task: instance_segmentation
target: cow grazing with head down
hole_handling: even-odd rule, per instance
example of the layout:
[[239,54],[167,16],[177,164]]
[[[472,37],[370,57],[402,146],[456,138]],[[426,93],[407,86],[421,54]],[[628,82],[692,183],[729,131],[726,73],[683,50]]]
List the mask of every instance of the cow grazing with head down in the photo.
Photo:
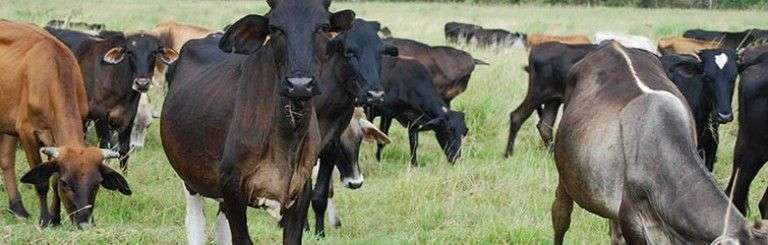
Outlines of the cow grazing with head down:
[[80,70],[83,75],[88,96],[89,110],[87,120],[95,122],[97,134],[100,140],[100,148],[112,148],[112,131],[118,131],[118,145],[120,154],[124,156],[121,160],[121,166],[125,168],[128,160],[127,155],[131,150],[131,145],[140,144],[136,142],[130,142],[134,120],[136,116],[141,94],[147,92],[152,84],[153,73],[157,63],[171,64],[178,58],[178,54],[173,50],[162,45],[155,34],[142,31],[125,35],[121,33],[105,38],[96,37],[78,31],[48,28],[49,32],[67,45],[74,53],[80,65]]
[[[755,48],[749,48],[742,53],[742,60],[739,66],[741,78],[739,86],[739,104],[738,133],[734,155],[733,169],[726,192],[733,193],[733,203],[742,213],[746,213],[748,206],[749,190],[751,183],[764,165],[768,160],[768,126],[768,77],[768,45]],[[768,218],[768,189],[759,202],[759,210],[763,219]]]
[[456,22],[447,22],[444,26],[444,33],[446,40],[448,44],[464,44],[468,44],[469,40],[468,36],[472,35],[476,30],[482,29],[482,27],[478,25]]
[[713,49],[718,47],[718,43],[713,41],[706,41],[689,38],[681,37],[667,37],[659,40],[658,43],[658,49],[662,55],[675,54],[688,54],[693,55],[697,54],[700,50],[709,49]]
[[[370,107],[370,120],[382,116],[380,128],[387,135],[393,119],[397,120],[400,124],[408,129],[411,161],[411,166],[417,167],[418,134],[422,131],[434,131],[439,144],[450,163],[454,163],[461,155],[461,148],[468,131],[465,122],[464,113],[450,110],[439,96],[431,80],[429,70],[420,63],[414,60],[386,57],[382,66],[383,84],[385,89],[384,104]],[[383,144],[379,144],[376,153],[377,160],[381,159]]]
[[390,44],[398,48],[400,58],[407,58],[416,60],[428,68],[431,73],[433,83],[438,92],[441,97],[449,107],[453,99],[466,90],[472,73],[477,65],[488,65],[488,63],[474,58],[467,52],[449,47],[441,46],[432,47],[428,45],[409,39],[394,38],[384,39],[385,43]]
[[552,215],[556,244],[562,244],[569,225],[574,202],[588,211],[611,220],[615,242],[623,242],[619,232],[627,244],[708,244],[714,241],[735,241],[744,244],[766,244],[768,237],[767,231],[750,228],[745,217],[738,213],[704,167],[696,149],[696,133],[693,119],[683,96],[667,77],[658,58],[647,52],[626,48],[615,42],[607,42],[573,66],[568,76],[564,112],[557,136],[555,156],[559,179]]
[[[318,112],[318,119],[321,139],[319,161],[320,165],[315,189],[312,200],[312,205],[318,218],[322,221],[325,209],[325,202],[328,198],[331,181],[331,174],[334,166],[346,171],[342,180],[346,187],[355,189],[362,185],[363,180],[358,170],[349,169],[349,165],[338,165],[339,153],[346,151],[340,141],[340,137],[349,124],[352,117],[355,104],[377,105],[383,102],[384,94],[384,89],[381,84],[382,56],[398,56],[397,48],[383,43],[377,33],[380,28],[380,23],[358,19],[353,22],[352,28],[337,35],[329,41],[326,49],[329,60],[323,64],[321,72],[320,86],[323,93],[314,99],[315,105],[323,110]],[[324,236],[324,227],[322,222],[317,222],[316,227],[316,234]]]
[[[83,119],[89,111],[83,79],[79,71],[77,61],[67,47],[42,29],[28,24],[21,24],[0,20],[0,67],[5,68],[0,75],[0,111],[9,112],[0,114],[0,168],[2,168],[4,185],[9,197],[9,211],[20,218],[30,216],[22,204],[15,177],[15,156],[17,142],[21,144],[32,169],[21,178],[22,183],[34,184],[40,203],[40,217],[39,224],[43,227],[61,222],[61,204],[64,204],[67,215],[78,228],[87,228],[91,225],[96,195],[100,186],[129,195],[131,191],[125,179],[118,173],[103,163],[104,160],[117,157],[117,152],[86,146],[82,129]],[[54,191],[53,201],[49,211],[47,198],[50,182]],[[40,156],[41,152],[49,158],[45,163]]]
[[236,244],[250,244],[246,212],[247,207],[261,207],[280,220],[283,227],[283,244],[300,244],[309,202],[311,170],[317,159],[321,144],[321,137],[313,97],[321,93],[321,61],[326,59],[323,51],[328,44],[328,32],[342,32],[351,28],[355,13],[349,10],[332,13],[328,11],[330,1],[269,0],[270,11],[264,16],[247,15],[229,27],[218,43],[219,51],[207,44],[211,40],[190,41],[184,47],[179,61],[168,69],[169,91],[163,107],[161,121],[161,133],[164,149],[171,165],[185,183],[187,198],[187,227],[189,243],[205,243],[204,218],[202,214],[202,197],[221,199],[217,236],[219,242],[232,241]]
[[[315,215],[316,234],[320,236],[324,236],[325,222],[324,218],[327,217],[332,225],[337,228],[342,226],[332,199],[334,195],[333,186],[330,181],[334,166],[340,174],[341,181],[344,186],[351,189],[356,189],[362,186],[364,177],[360,169],[358,158],[360,146],[363,141],[385,145],[391,142],[387,135],[374,126],[374,124],[367,120],[363,108],[357,107],[349,124],[340,137],[333,141],[329,142],[328,149],[323,156],[320,164],[316,166],[315,171],[317,180],[313,196],[312,204]],[[323,175],[319,175],[321,168],[331,168]]]
[[480,47],[506,47],[521,48],[525,47],[526,41],[526,34],[522,33],[515,32],[513,33],[509,31],[501,29],[487,29],[481,28],[467,34],[467,43],[476,43]]
[[538,114],[540,119],[536,126],[545,145],[551,148],[554,144],[553,129],[564,94],[565,84],[565,79],[572,66],[597,47],[596,45],[586,44],[573,45],[556,42],[548,42],[532,48],[529,55],[528,64],[525,69],[529,76],[529,83],[527,92],[523,101],[510,115],[510,127],[505,156],[508,157],[512,155],[517,134],[523,124],[535,110]]
[[718,133],[719,125],[727,123],[733,120],[731,105],[736,78],[738,74],[737,67],[738,56],[735,51],[723,49],[707,49],[699,51],[697,56],[676,54],[663,56],[661,60],[667,74],[683,94],[693,114],[698,138],[698,149],[702,152],[706,167],[712,172],[719,140]]

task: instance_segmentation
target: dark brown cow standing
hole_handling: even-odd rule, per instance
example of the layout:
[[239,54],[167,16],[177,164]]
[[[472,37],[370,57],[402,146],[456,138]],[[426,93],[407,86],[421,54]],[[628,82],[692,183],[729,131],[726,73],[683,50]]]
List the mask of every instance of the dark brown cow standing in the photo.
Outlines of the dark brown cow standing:
[[[22,203],[15,179],[15,156],[17,142],[21,144],[31,167],[30,171],[21,178],[21,182],[34,184],[40,203],[40,225],[59,224],[61,219],[60,205],[64,203],[69,218],[80,228],[89,228],[99,185],[111,190],[117,190],[126,195],[132,194],[123,176],[102,163],[105,159],[118,156],[116,152],[86,146],[81,124],[88,110],[85,89],[76,59],[66,46],[39,27],[0,20],[0,92],[0,168],[2,168],[4,185],[9,196],[10,211],[18,217],[29,217]],[[51,175],[54,192],[52,206],[49,212],[47,198]],[[39,153],[47,155],[50,161],[44,162]]]
[[[222,51],[246,55],[223,54],[219,51],[189,49],[189,52],[206,52],[213,55],[214,62],[206,62],[210,55],[198,56],[193,53],[187,54],[187,47],[195,42],[187,42],[177,63],[169,68],[169,93],[165,101],[161,121],[161,134],[164,148],[169,161],[186,185],[188,192],[188,210],[199,203],[200,196],[224,199],[219,208],[226,217],[219,216],[219,224],[224,225],[217,236],[222,243],[228,236],[226,223],[231,231],[231,240],[236,244],[250,244],[246,213],[246,207],[265,207],[273,215],[282,219],[284,244],[300,244],[309,203],[311,169],[316,162],[320,144],[318,121],[311,98],[319,93],[318,84],[321,52],[328,40],[327,31],[340,32],[349,29],[354,18],[354,12],[347,10],[331,14],[328,10],[331,1],[268,0],[271,9],[266,16],[248,15],[229,27],[218,45]],[[191,243],[203,243],[205,231],[187,233]],[[187,224],[197,225],[202,215],[191,217],[188,211]]]
[[[77,31],[45,27],[49,32],[68,46],[74,53],[78,61],[85,83],[88,99],[89,109],[87,120],[95,122],[97,133],[100,139],[100,148],[112,148],[112,130],[118,131],[119,145],[121,155],[126,155],[138,142],[130,142],[134,119],[136,115],[141,93],[146,92],[151,85],[151,81],[156,63],[170,64],[178,58],[178,54],[173,50],[163,46],[154,34],[143,31],[126,35],[119,33],[106,38],[101,38]],[[121,166],[126,168],[127,157],[121,160]]]
[[475,59],[468,53],[451,47],[439,46],[433,47],[413,40],[396,38],[388,38],[383,41],[398,48],[400,57],[416,60],[431,70],[433,83],[441,97],[449,107],[452,100],[467,89],[468,83],[472,73],[477,65],[488,65],[488,63]]
[[537,128],[545,145],[551,148],[553,144],[553,130],[559,108],[562,102],[565,85],[565,79],[571,67],[588,53],[594,50],[598,46],[589,44],[565,44],[557,42],[546,42],[532,48],[529,56],[528,63],[525,69],[529,76],[527,93],[523,101],[510,115],[510,127],[505,157],[512,155],[517,134],[520,128],[535,110],[540,118]]
[[693,118],[682,95],[667,77],[658,58],[649,52],[625,48],[616,42],[608,42],[573,66],[567,80],[565,107],[557,137],[555,157],[559,178],[555,201],[552,207],[552,222],[554,227],[556,244],[561,244],[569,225],[574,202],[588,211],[611,220],[616,242],[622,242],[618,230],[628,244],[708,244],[714,241],[737,241],[743,244],[763,244],[767,243],[765,231],[749,228],[746,219],[733,207],[705,168],[696,150],[696,136]]

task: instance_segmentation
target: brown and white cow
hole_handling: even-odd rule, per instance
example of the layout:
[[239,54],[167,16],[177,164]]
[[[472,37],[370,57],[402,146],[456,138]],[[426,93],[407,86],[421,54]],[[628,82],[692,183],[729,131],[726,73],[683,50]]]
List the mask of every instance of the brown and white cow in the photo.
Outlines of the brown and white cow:
[[[207,28],[171,21],[167,21],[157,24],[153,30],[153,32],[157,34],[162,46],[170,48],[176,52],[180,52],[183,45],[190,40],[203,38],[212,33],[217,32]],[[155,73],[155,81],[161,81],[164,77],[167,66],[161,63],[156,66]]]
[[541,34],[539,33],[535,33],[527,36],[526,45],[529,49],[547,42],[556,42],[566,44],[591,44],[591,41],[589,37],[582,35],[565,35],[561,36]]
[[696,136],[693,118],[682,95],[667,77],[658,58],[648,52],[623,47],[617,42],[609,41],[583,59],[572,68],[567,80],[565,109],[557,135],[555,156],[559,179],[552,215],[556,244],[561,244],[569,225],[574,202],[588,211],[611,220],[615,242],[621,242],[620,232],[628,244],[708,244],[714,241],[735,240],[743,244],[766,244],[768,233],[749,227],[745,218],[733,207],[705,168],[696,150]]
[[[83,119],[89,111],[84,83],[75,57],[65,45],[39,27],[0,20],[0,84],[0,137],[0,168],[2,168],[4,185],[9,196],[10,211],[21,218],[30,216],[22,204],[15,177],[15,156],[17,142],[21,144],[32,169],[21,178],[22,182],[35,185],[40,203],[40,225],[59,224],[61,220],[60,205],[64,204],[69,218],[80,228],[90,227],[95,203],[95,197],[100,185],[109,190],[116,190],[127,195],[131,194],[128,184],[122,176],[103,163],[105,159],[117,157],[117,152],[86,146],[82,129]],[[54,190],[52,209],[48,210],[47,195],[49,188],[49,178]],[[39,153],[47,155],[48,161],[44,162]]]
[[672,54],[682,54],[697,55],[698,52],[705,49],[713,49],[718,47],[718,43],[714,41],[708,41],[682,37],[668,37],[658,40],[658,48],[659,52],[663,55]]

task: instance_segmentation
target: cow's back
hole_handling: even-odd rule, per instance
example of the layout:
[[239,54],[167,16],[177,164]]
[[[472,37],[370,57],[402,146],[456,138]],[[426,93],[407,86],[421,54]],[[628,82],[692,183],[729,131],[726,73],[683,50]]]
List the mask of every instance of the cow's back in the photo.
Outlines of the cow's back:
[[[13,132],[17,120],[27,121],[37,127],[48,127],[57,122],[59,127],[70,128],[85,116],[88,109],[86,96],[83,82],[76,59],[66,46],[41,28],[28,24],[20,24],[7,21],[0,21],[0,67],[4,68],[0,75],[0,105],[0,111],[4,112],[0,117],[0,130]],[[82,124],[75,127],[80,128]]]
[[248,56],[227,54],[219,50],[217,39],[204,39],[189,41],[182,49],[179,59],[169,69],[169,90],[163,105],[161,120],[161,134],[164,148],[171,164],[175,168],[185,166],[194,170],[181,171],[177,169],[186,183],[194,185],[193,189],[209,197],[216,197],[220,195],[218,188],[218,174],[209,174],[218,172],[218,163],[221,159],[223,148],[232,118],[234,104],[238,93],[239,63]]
[[[625,157],[621,146],[626,139],[622,138],[622,130],[634,125],[623,125],[622,119],[625,114],[626,106],[638,98],[649,95],[673,98],[684,109],[683,97],[666,77],[658,60],[649,53],[620,47],[617,43],[611,42],[603,46],[583,59],[572,68],[568,80],[564,113],[557,133],[556,150],[555,156],[561,179],[570,184],[564,185],[570,196],[585,209],[605,217],[617,218],[623,190],[625,171]],[[690,112],[683,110],[685,116],[690,119]],[[692,127],[687,133],[694,133]],[[641,120],[636,123],[642,124],[646,122]]]

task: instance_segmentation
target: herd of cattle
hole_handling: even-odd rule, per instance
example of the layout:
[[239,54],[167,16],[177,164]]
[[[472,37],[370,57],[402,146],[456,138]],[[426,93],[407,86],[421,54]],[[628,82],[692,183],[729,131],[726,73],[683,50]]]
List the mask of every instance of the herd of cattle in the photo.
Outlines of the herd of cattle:
[[[433,131],[449,162],[458,160],[467,130],[464,113],[451,109],[451,101],[465,91],[476,65],[490,65],[454,47],[427,45],[413,40],[379,36],[384,29],[378,22],[356,18],[352,10],[329,12],[330,0],[268,0],[270,11],[265,15],[248,15],[220,31],[172,22],[163,22],[151,30],[131,32],[107,31],[103,25],[53,20],[44,28],[0,19],[0,126],[0,165],[9,199],[9,211],[17,217],[29,218],[15,180],[15,146],[20,143],[32,168],[20,181],[35,185],[40,204],[39,226],[60,225],[63,203],[66,215],[79,229],[91,226],[96,195],[100,186],[129,196],[132,192],[124,177],[103,162],[116,157],[125,170],[131,152],[143,145],[147,128],[156,116],[147,95],[155,80],[165,80],[165,94],[160,121],[161,141],[170,164],[183,181],[187,205],[185,222],[189,244],[206,244],[203,198],[219,201],[215,240],[220,243],[250,244],[246,213],[247,207],[265,208],[283,226],[283,243],[300,244],[310,203],[316,215],[315,233],[323,237],[326,212],[336,227],[340,225],[332,199],[332,172],[338,168],[344,187],[355,189],[364,183],[357,159],[362,140],[378,143],[376,157],[380,160],[383,146],[392,141],[386,136],[394,118],[408,130],[412,166],[417,166],[418,132]],[[742,32],[687,31],[682,37],[663,38],[654,46],[649,38],[601,32],[592,39],[582,35],[564,36],[516,33],[451,21],[444,26],[446,42],[529,48],[529,88],[523,103],[512,112],[506,156],[511,156],[517,132],[534,110],[540,115],[537,127],[545,144],[553,150],[560,177],[552,210],[555,243],[562,244],[574,203],[611,221],[613,241],[633,243],[703,243],[730,241],[767,244],[768,233],[763,226],[750,227],[744,217],[749,185],[768,158],[768,128],[768,46],[759,44],[768,38],[768,31],[753,29]],[[718,125],[734,120],[731,105],[737,77],[741,78],[739,93],[739,128],[732,176],[726,191],[719,190],[711,175],[718,145]],[[98,148],[86,145],[85,133],[93,127],[100,141]],[[560,106],[565,105],[556,138],[553,131]],[[768,219],[768,196],[759,203],[762,216]],[[47,192],[53,188],[53,200],[48,207]],[[381,116],[380,130],[370,122]],[[731,206],[726,192],[733,193]]]

